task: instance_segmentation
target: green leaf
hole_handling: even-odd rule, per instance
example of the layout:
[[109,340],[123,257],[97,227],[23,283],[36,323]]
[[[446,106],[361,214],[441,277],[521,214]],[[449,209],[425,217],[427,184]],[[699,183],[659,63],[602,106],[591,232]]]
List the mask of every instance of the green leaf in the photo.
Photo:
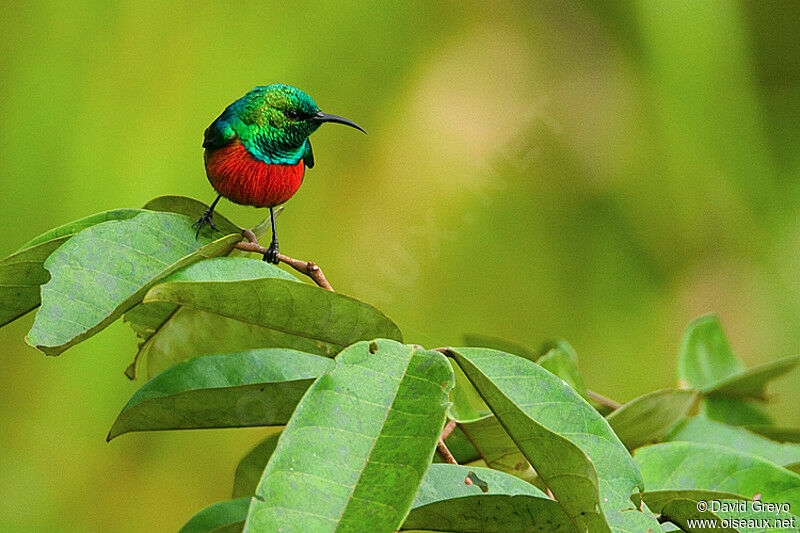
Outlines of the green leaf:
[[[299,281],[294,276],[276,266],[261,260],[239,257],[218,257],[195,263],[175,272],[163,280],[163,282],[184,281],[235,281],[271,277]],[[125,319],[144,341],[148,339],[159,330],[179,306],[171,303],[141,303],[125,314]]]
[[702,413],[710,418],[727,424],[739,426],[758,425],[764,425],[774,423],[772,419],[761,406],[743,400],[724,397],[706,397],[703,402]]
[[741,453],[725,447],[697,442],[669,442],[640,448],[636,451],[635,456],[649,491],[699,489],[738,494],[750,499],[759,494],[764,502],[789,503],[792,509],[800,509],[800,476],[762,458],[751,454]]
[[686,489],[684,490],[663,490],[651,491],[649,490],[642,494],[642,498],[651,510],[655,513],[661,513],[664,507],[674,500],[689,500],[694,502],[703,501],[729,499],[727,500],[744,499],[744,497],[738,494],[726,492],[695,489]]
[[526,457],[495,416],[491,415],[483,418],[458,424],[461,430],[474,445],[481,457],[489,467],[515,476],[532,483],[538,478]]
[[[229,281],[273,277],[297,281],[295,277],[275,266],[261,260],[238,257],[219,257],[195,263],[175,272],[163,280],[164,282],[179,281]],[[136,377],[138,363],[151,352],[151,346],[157,341],[150,338],[157,335],[178,310],[180,306],[165,302],[141,303],[126,313],[124,318],[143,341],[133,363],[125,373],[131,380]],[[171,352],[165,362],[149,361],[149,366],[159,371],[150,374],[151,377],[182,359],[178,359],[175,352]],[[166,354],[156,350],[149,356],[154,359]],[[237,351],[237,347],[232,350],[210,350],[204,353],[211,353],[223,351]],[[166,339],[157,339],[163,343]]]
[[43,263],[53,252],[77,233],[91,226],[112,220],[121,220],[133,217],[142,210],[120,209],[96,214],[53,229],[31,240],[13,254],[0,261],[0,326],[10,323],[40,305],[40,286],[50,280],[50,275],[44,268]]
[[686,383],[690,388],[703,389],[724,379],[745,370],[744,364],[734,356],[717,316],[710,313],[692,321],[685,332],[679,354],[678,365],[678,376],[681,381]]
[[[454,532],[473,532],[477,531],[505,533],[524,532],[574,532],[578,531],[558,503],[548,498],[540,491],[531,485],[517,478],[492,469],[444,464],[432,464],[428,470],[413,503],[412,508],[401,529],[408,530],[432,530]],[[471,472],[488,486],[486,494],[475,484],[467,485],[464,480]]]
[[[146,203],[142,208],[153,211],[168,212],[184,215],[194,222],[205,213],[209,206],[202,202],[193,198],[183,196],[168,195],[155,198]],[[214,218],[214,223],[223,234],[228,233],[241,233],[242,229],[231,221],[220,214],[215,209]],[[210,227],[207,229],[202,229],[203,233],[213,231]]]
[[564,340],[559,340],[548,344],[548,351],[540,358],[535,362],[553,374],[561,378],[574,389],[583,397],[587,396],[585,384],[579,372],[578,365],[577,354],[572,346]]
[[[740,533],[737,529],[726,527],[721,527],[720,516],[708,511],[698,511],[698,501],[689,499],[677,498],[666,503],[661,510],[662,518],[671,522],[679,526],[681,530],[690,533],[705,533],[709,531],[720,533]],[[692,521],[705,521],[702,527],[694,527]],[[720,527],[707,526],[707,524],[719,524]]]
[[704,393],[709,396],[718,396],[747,399],[768,400],[765,387],[770,381],[786,374],[795,368],[800,362],[800,355],[785,358],[734,374],[703,389]]
[[284,431],[261,479],[255,500],[251,504],[244,531],[333,531],[337,529],[361,531],[390,531],[399,528],[409,509],[431,459],[442,428],[448,404],[447,393],[453,385],[452,369],[443,354],[415,348],[389,340],[353,344],[337,356],[335,370],[319,378],[306,393]]
[[333,358],[340,348],[326,343],[247,323],[189,307],[180,307],[149,341],[144,347],[147,371],[147,376],[151,377],[186,359],[212,353],[226,353],[266,347],[286,348]]
[[[402,336],[397,326],[376,308],[348,296],[324,290],[305,283],[272,277],[239,281],[201,282],[178,281],[159,284],[151,289],[144,299],[144,303],[163,302],[181,305],[237,321],[246,325],[214,322],[214,337],[257,333],[250,338],[232,339],[223,342],[259,342],[261,346],[275,346],[288,347],[322,355],[332,355],[356,341],[380,337],[401,340]],[[152,345],[148,354],[148,370],[152,372],[174,364],[192,348],[185,345],[206,346],[208,333],[193,330],[207,315],[192,314],[179,317],[180,309],[173,315],[174,327],[164,332],[172,339],[159,339],[167,343],[183,343],[178,349],[162,349],[153,369]]]
[[230,528],[230,531],[241,531],[252,497],[243,497],[241,498],[233,499],[220,502],[210,505],[193,516],[181,529],[179,533],[219,533],[222,528]]
[[[482,456],[473,443],[471,442],[466,434],[460,426],[456,426],[451,432],[445,440],[445,443],[456,460],[460,464],[467,464],[476,461],[482,460]],[[437,455],[434,456],[434,461],[442,462],[443,460]]]
[[647,513],[635,511],[631,495],[643,486],[641,477],[630,455],[603,418],[573,389],[560,379],[530,361],[513,355],[486,349],[454,348],[451,353],[503,426],[579,529],[593,531],[609,531],[609,525],[619,531],[635,526],[633,530],[659,529],[655,518]]
[[800,443],[800,428],[796,428],[782,427],[770,425],[753,425],[749,426],[745,426],[745,429],[757,434],[761,435],[771,440],[784,443]]
[[458,366],[454,365],[455,386],[450,394],[450,400],[452,403],[448,413],[449,417],[461,423],[477,420],[489,416],[491,412],[471,383]]
[[535,362],[542,354],[536,352],[516,342],[501,338],[480,334],[463,334],[466,345],[472,347],[481,347],[500,351],[516,355]]
[[281,425],[286,423],[303,394],[315,378],[334,367],[333,361],[323,357],[285,349],[263,349],[230,354],[202,356],[179,363],[150,380],[133,395],[117,418],[108,435],[108,440],[125,433],[135,431]]
[[[727,520],[736,527],[735,531],[746,533],[778,532],[797,533],[800,522],[796,516],[784,510],[764,509],[760,502],[754,501],[737,501],[724,500],[712,503],[712,509],[721,508],[714,513],[721,518]],[[696,529],[696,533],[704,533],[709,530]]]
[[257,487],[264,470],[269,460],[277,445],[278,440],[282,433],[279,431],[266,438],[257,445],[240,460],[235,473],[233,488],[233,497],[247,496],[251,496],[256,493]]
[[666,389],[649,393],[635,399],[609,414],[606,418],[611,427],[628,449],[632,450],[646,444],[651,444],[663,439],[687,413],[694,403],[697,397],[697,393],[691,390],[681,389]]
[[669,441],[684,441],[714,444],[731,448],[739,452],[747,453],[761,457],[782,466],[789,466],[800,462],[800,445],[794,444],[780,444],[742,428],[731,426],[711,420],[703,416],[698,416],[684,421],[669,437]]
[[52,279],[41,288],[42,304],[26,340],[31,345],[49,355],[55,355],[100,331],[140,301],[150,287],[173,272],[195,261],[225,253],[242,237],[238,234],[229,235],[213,241],[202,237],[196,240],[192,222],[184,216],[168,213],[143,212],[130,219],[105,222],[86,229],[73,237],[50,256],[44,264]]

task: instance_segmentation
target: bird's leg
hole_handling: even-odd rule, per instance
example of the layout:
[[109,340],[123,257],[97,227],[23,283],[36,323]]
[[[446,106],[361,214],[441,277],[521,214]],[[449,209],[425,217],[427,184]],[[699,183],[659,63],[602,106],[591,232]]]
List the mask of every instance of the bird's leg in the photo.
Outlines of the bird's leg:
[[209,225],[214,231],[221,232],[215,225],[213,221],[213,215],[214,209],[216,205],[220,199],[222,195],[218,195],[216,199],[212,203],[209,207],[199,219],[195,222],[196,223],[192,226],[197,228],[196,238],[198,238],[200,232],[204,225]]
[[263,260],[276,265],[279,263],[279,257],[278,259],[279,252],[277,236],[276,231],[274,208],[270,206],[270,213],[272,229],[272,240],[269,247],[263,257]]

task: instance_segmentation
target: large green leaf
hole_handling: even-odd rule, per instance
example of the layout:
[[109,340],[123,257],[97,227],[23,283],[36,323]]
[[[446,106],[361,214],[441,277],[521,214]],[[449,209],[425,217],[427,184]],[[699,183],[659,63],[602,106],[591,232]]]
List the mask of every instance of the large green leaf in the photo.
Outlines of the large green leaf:
[[658,524],[649,512],[638,512],[631,498],[638,487],[640,493],[643,486],[641,477],[631,457],[605,420],[573,389],[562,380],[526,359],[493,350],[454,347],[450,352],[486,402],[491,407],[497,418],[579,529],[593,531],[609,531],[609,524],[616,531],[658,529]]
[[767,400],[766,386],[770,381],[786,374],[795,368],[800,362],[800,355],[796,355],[733,374],[720,381],[714,383],[703,389],[704,393],[709,396],[720,396],[736,398]]
[[578,365],[577,354],[572,346],[567,342],[563,340],[558,340],[547,344],[547,350],[545,354],[535,362],[556,376],[560,377],[578,392],[581,396],[586,397],[586,388],[583,380],[579,372]]
[[256,493],[257,487],[263,472],[269,460],[277,445],[281,432],[279,431],[267,437],[246,454],[240,461],[235,472],[233,488],[233,497],[250,496]]
[[207,507],[196,514],[182,527],[179,533],[216,533],[241,531],[243,526],[252,497],[243,497],[215,503]]
[[225,353],[267,347],[287,348],[333,358],[340,348],[323,342],[239,321],[209,312],[188,307],[180,307],[149,341],[142,348],[146,359],[147,377],[152,377],[185,359],[213,353]]
[[443,355],[387,340],[353,344],[337,356],[335,370],[319,378],[306,393],[284,431],[263,475],[247,518],[245,531],[333,531],[339,529],[357,531],[389,531],[399,528],[409,509],[431,459],[442,428],[448,404],[447,393],[453,385],[452,369]]
[[[148,370],[152,372],[174,364],[187,353],[186,343],[205,347],[209,332],[199,332],[193,329],[209,312],[234,321],[240,324],[213,322],[215,339],[224,335],[250,335],[250,337],[212,340],[212,342],[257,342],[259,346],[273,346],[288,347],[322,355],[333,355],[356,341],[380,337],[401,340],[402,336],[397,326],[379,310],[353,298],[301,282],[273,277],[239,281],[201,282],[179,281],[163,283],[153,287],[144,299],[144,303],[163,302],[180,305],[204,312],[200,315],[179,309],[170,320],[171,328],[162,328],[160,333],[151,337],[167,344],[181,343],[178,350],[153,345],[148,348],[148,359],[153,358],[153,347],[160,351],[156,361],[148,360]],[[188,322],[188,327],[183,327],[182,321]]]
[[334,366],[333,360],[322,357],[286,349],[262,349],[230,354],[204,356],[184,361],[166,370],[146,383],[130,399],[117,418],[108,435],[108,440],[124,433],[135,431],[281,425],[285,424],[305,391],[317,377]]
[[684,389],[666,389],[649,393],[635,399],[609,414],[606,418],[611,427],[626,447],[630,450],[662,440],[687,413],[692,406],[697,396],[695,391]]
[[[276,277],[289,280],[298,281],[294,276],[276,266],[261,260],[238,257],[219,257],[195,263],[175,272],[163,280],[163,282],[180,281],[235,281],[268,277]],[[171,303],[141,303],[126,313],[124,318],[144,341],[148,339],[159,330],[179,306]]]
[[746,370],[743,362],[734,356],[717,316],[710,314],[698,318],[690,323],[684,335],[678,358],[678,376],[688,387],[696,389],[704,389],[732,375]]
[[51,280],[41,288],[42,304],[26,341],[48,355],[55,355],[98,332],[139,302],[150,287],[173,272],[193,262],[225,253],[242,237],[238,234],[228,235],[214,241],[201,237],[196,239],[191,220],[182,215],[146,211],[126,220],[109,221],[85,229],[55,251],[45,262],[45,268],[51,273]]
[[[166,278],[163,282],[178,281],[229,281],[273,277],[297,281],[295,277],[276,266],[260,260],[238,257],[219,257],[195,263],[175,272]],[[142,340],[134,362],[125,373],[132,379],[136,377],[138,363],[151,352],[152,346],[158,342],[163,343],[166,339],[150,339],[157,335],[179,309],[178,305],[167,302],[141,303],[126,313],[124,318]],[[157,349],[148,356],[156,360],[147,362],[149,366],[159,372],[151,373],[151,377],[162,371],[183,358],[178,359],[179,355],[172,351],[164,362],[157,359],[165,354]],[[213,350],[205,353],[211,353],[227,350]]]
[[649,491],[698,489],[733,493],[751,499],[759,494],[763,502],[788,503],[795,512],[800,508],[800,476],[785,469],[763,458],[715,445],[695,442],[668,442],[640,448],[636,451],[635,456]]
[[77,233],[89,227],[112,220],[121,220],[133,217],[143,211],[132,209],[120,209],[96,214],[53,229],[31,240],[10,256],[0,260],[0,326],[9,323],[40,305],[40,286],[50,280],[50,275],[44,268],[43,263],[53,252]]
[[[493,532],[504,533],[543,532],[550,533],[556,531],[566,533],[578,531],[558,503],[548,498],[540,491],[531,485],[515,477],[492,469],[444,464],[432,464],[428,470],[413,503],[412,508],[401,529],[408,530],[430,530],[454,532]],[[486,484],[487,491],[483,492],[476,484],[466,485],[465,480],[470,473]]]
[[670,435],[668,441],[684,441],[714,444],[731,448],[739,452],[744,452],[761,457],[782,466],[788,466],[800,463],[800,445],[790,443],[782,444],[761,436],[739,427],[730,426],[707,418],[703,416],[697,416],[683,422]]

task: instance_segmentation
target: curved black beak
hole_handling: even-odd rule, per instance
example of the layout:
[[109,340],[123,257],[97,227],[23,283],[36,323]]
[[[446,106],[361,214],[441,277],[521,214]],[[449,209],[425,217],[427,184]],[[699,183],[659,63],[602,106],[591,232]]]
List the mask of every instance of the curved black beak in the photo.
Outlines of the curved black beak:
[[320,123],[329,122],[338,123],[346,125],[352,127],[361,131],[367,133],[364,129],[352,121],[343,117],[331,114],[324,113],[320,111],[315,114],[316,115],[311,116],[309,120]]

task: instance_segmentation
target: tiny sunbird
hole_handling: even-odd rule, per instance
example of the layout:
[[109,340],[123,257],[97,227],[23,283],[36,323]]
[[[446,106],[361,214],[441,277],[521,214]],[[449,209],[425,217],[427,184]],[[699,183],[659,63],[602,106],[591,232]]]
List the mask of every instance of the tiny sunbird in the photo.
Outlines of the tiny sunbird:
[[286,202],[296,193],[302,183],[306,167],[314,167],[314,157],[308,137],[324,122],[333,122],[347,125],[366,133],[360,126],[346,118],[322,112],[316,104],[305,92],[288,85],[275,83],[270,85],[256,87],[228,106],[216,120],[206,129],[203,144],[206,173],[209,181],[218,194],[208,209],[196,222],[198,234],[206,223],[216,230],[213,221],[213,211],[221,196],[237,204],[270,209],[272,240],[263,260],[278,264],[278,242],[276,233],[274,207]]

